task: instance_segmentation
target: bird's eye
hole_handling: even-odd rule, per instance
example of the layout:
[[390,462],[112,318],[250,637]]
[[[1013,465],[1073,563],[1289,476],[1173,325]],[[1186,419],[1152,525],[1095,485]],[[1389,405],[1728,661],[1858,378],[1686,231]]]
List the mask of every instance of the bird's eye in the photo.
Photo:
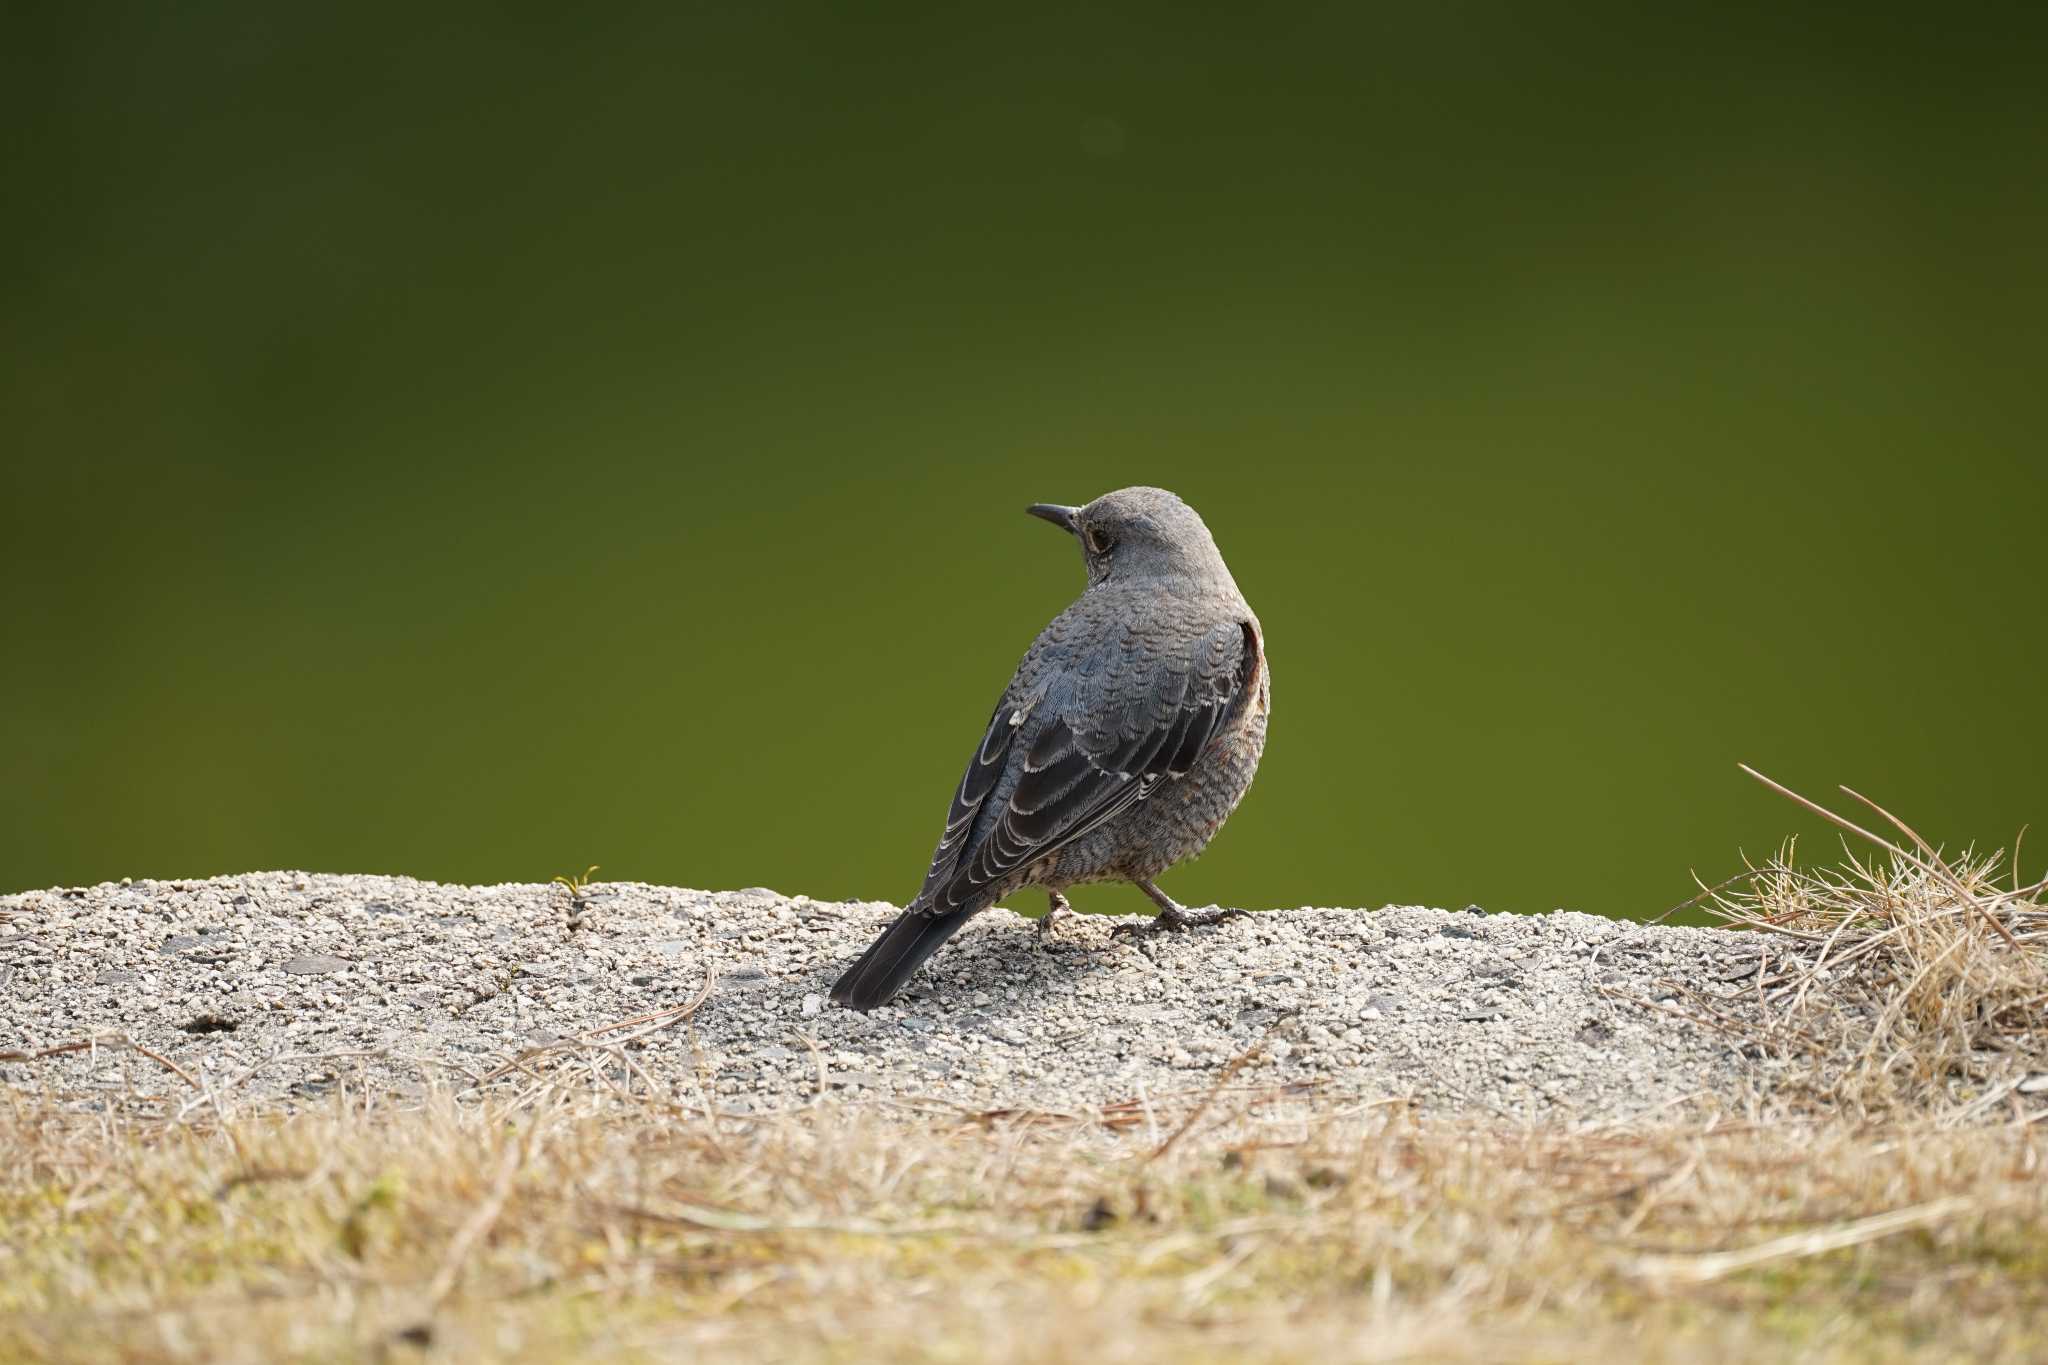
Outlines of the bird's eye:
[[1098,528],[1090,527],[1086,530],[1086,537],[1090,551],[1098,556],[1107,554],[1114,545],[1114,538]]

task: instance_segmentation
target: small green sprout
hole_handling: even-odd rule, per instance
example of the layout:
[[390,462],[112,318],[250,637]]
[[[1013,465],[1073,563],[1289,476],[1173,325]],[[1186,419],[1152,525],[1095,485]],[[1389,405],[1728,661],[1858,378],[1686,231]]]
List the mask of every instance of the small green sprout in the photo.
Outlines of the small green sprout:
[[588,906],[585,896],[593,876],[599,869],[601,865],[591,864],[581,874],[574,876],[557,876],[551,879],[551,884],[560,886],[567,890],[571,898],[570,911],[566,927],[573,932],[583,927]]
[[582,874],[573,876],[557,876],[551,879],[551,884],[562,885],[576,901],[583,899],[584,892],[591,883],[593,874],[600,869],[600,865],[592,864],[587,867]]

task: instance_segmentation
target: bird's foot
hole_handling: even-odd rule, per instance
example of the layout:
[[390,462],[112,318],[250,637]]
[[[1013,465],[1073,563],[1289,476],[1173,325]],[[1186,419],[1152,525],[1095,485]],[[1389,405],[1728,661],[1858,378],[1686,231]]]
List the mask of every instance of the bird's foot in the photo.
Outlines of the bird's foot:
[[1058,923],[1065,919],[1078,919],[1079,915],[1072,908],[1066,897],[1062,893],[1050,892],[1048,896],[1049,905],[1046,914],[1039,918],[1037,925],[1038,938],[1041,945],[1050,945],[1055,941]]
[[1235,908],[1212,907],[1196,910],[1176,906],[1173,910],[1163,910],[1149,920],[1140,920],[1119,924],[1112,929],[1113,936],[1134,935],[1148,935],[1165,932],[1179,932],[1191,928],[1208,926],[1248,915],[1248,911]]
[[1163,910],[1152,922],[1156,928],[1175,931],[1216,924],[1228,920],[1247,916],[1250,912],[1239,908],[1211,907],[1195,910],[1177,906],[1170,910]]
[[1151,921],[1140,921],[1118,925],[1111,931],[1115,935],[1182,931],[1190,928],[1207,926],[1249,914],[1245,909],[1214,907],[1192,910],[1179,904],[1150,882],[1138,882],[1138,886],[1159,906],[1159,912]]

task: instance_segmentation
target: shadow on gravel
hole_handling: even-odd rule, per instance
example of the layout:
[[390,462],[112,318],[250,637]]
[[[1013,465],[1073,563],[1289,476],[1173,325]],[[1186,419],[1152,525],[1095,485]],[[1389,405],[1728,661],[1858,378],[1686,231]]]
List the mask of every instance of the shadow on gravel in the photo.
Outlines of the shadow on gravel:
[[[1186,964],[1157,961],[1154,946],[1197,947],[1204,938],[1241,932],[1242,920],[1153,937],[1144,932],[1111,938],[1110,925],[1147,923],[1142,917],[1089,915],[1079,924],[1065,922],[1049,940],[1040,938],[1035,918],[1022,926],[996,919],[969,927],[928,963],[877,1021],[885,1027],[891,1018],[948,1017],[948,1027],[960,1032],[987,1031],[988,1024],[1018,1022],[1037,1035],[1056,1028],[1068,1014],[1059,1007],[1091,993],[1087,988],[1121,976],[1125,993],[1147,994],[1139,983],[1163,973],[1186,973]],[[1084,1013],[1099,1014],[1101,1002],[1096,999]],[[819,989],[829,992],[830,978]]]

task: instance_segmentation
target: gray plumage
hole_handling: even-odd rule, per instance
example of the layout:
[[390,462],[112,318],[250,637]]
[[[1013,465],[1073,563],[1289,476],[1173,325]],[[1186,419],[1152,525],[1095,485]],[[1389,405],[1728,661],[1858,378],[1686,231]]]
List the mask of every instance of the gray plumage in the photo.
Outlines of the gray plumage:
[[1159,927],[1181,928],[1223,916],[1183,910],[1151,882],[1167,868],[1202,851],[1248,789],[1263,749],[1271,694],[1262,631],[1199,516],[1170,491],[1142,487],[1117,490],[1079,508],[1040,504],[1028,510],[1069,530],[1081,544],[1089,585],[1036,639],[1006,689],[958,787],[921,890],[902,914],[832,988],[835,1001],[865,1010],[892,998],[920,964],[973,915],[1023,887],[1046,888],[1055,914],[1064,908],[1066,887],[1120,879],[1138,884],[1160,907]]

